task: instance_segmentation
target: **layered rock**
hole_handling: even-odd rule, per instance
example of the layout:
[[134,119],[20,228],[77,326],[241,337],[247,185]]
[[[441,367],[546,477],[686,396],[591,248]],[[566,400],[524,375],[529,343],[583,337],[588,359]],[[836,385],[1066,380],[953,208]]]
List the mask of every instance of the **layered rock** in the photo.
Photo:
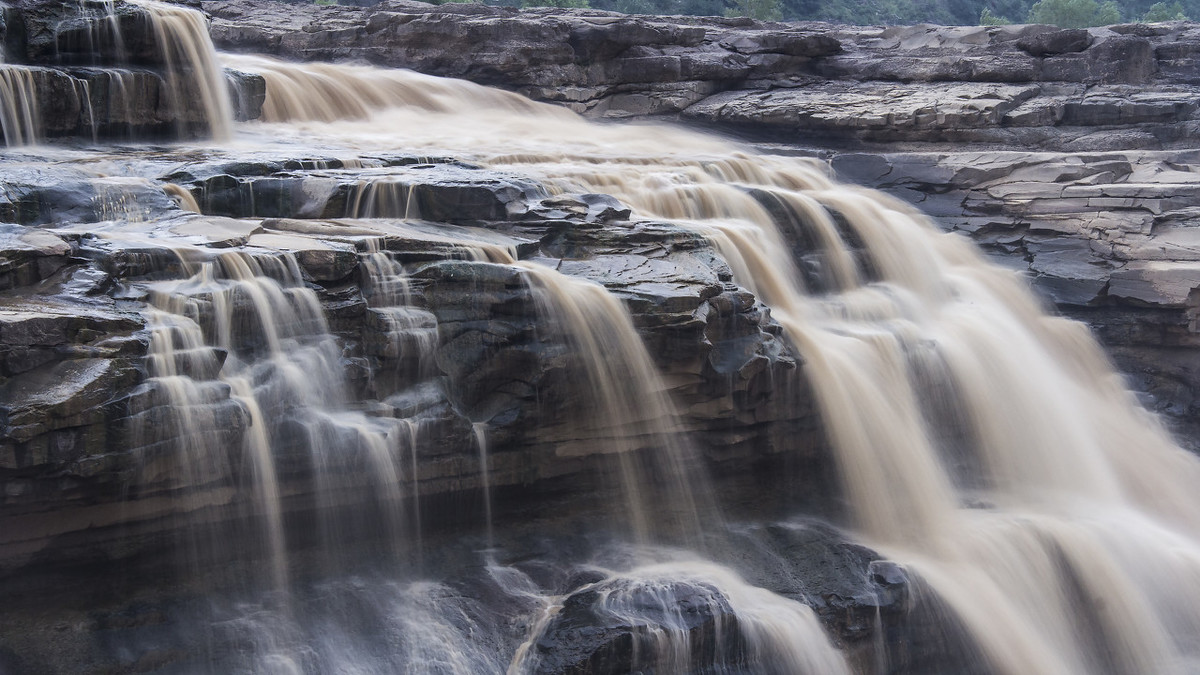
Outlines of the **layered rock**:
[[1083,30],[1061,30],[1048,26],[952,27],[853,27],[822,24],[777,24],[709,17],[639,17],[592,11],[529,10],[387,1],[370,7],[294,6],[218,0],[204,5],[214,16],[213,37],[223,48],[270,53],[298,60],[358,60],[505,87],[591,115],[610,117],[675,115],[724,128],[801,144],[981,143],[1060,151],[1187,147],[1196,122],[1195,55],[1200,33],[1188,23],[1116,26]]
[[846,179],[880,188],[914,204],[946,230],[969,235],[999,263],[1027,274],[1036,289],[1065,315],[1089,323],[1151,407],[1167,415],[1185,443],[1196,437],[1196,375],[1189,361],[1197,346],[1195,289],[1200,287],[1200,245],[1194,225],[1197,195],[1196,151],[1123,152],[1073,154],[1002,152],[876,154],[850,153],[834,156],[831,164]]
[[[350,390],[376,416],[423,419],[420,472],[409,488],[427,496],[477,489],[480,479],[472,423],[484,420],[493,456],[490,477],[493,489],[584,476],[594,462],[581,416],[589,405],[570,384],[574,355],[538,314],[520,270],[501,264],[460,260],[472,245],[490,246],[555,263],[562,273],[594,279],[626,298],[652,352],[676,387],[686,420],[713,461],[750,468],[779,451],[766,428],[781,434],[814,434],[813,411],[781,399],[775,384],[796,366],[769,316],[750,294],[732,284],[730,272],[705,239],[671,224],[628,220],[630,212],[610,198],[594,195],[551,197],[532,181],[456,163],[430,163],[405,156],[364,158],[371,169],[336,169],[339,160],[247,161],[236,156],[180,166],[158,181],[96,178],[60,172],[56,181],[27,166],[8,175],[8,214],[21,224],[7,225],[3,342],[5,351],[4,515],[10,524],[6,565],[65,554],[54,548],[78,534],[81,545],[115,535],[95,528],[165,515],[149,505],[180,489],[135,479],[173,444],[167,409],[174,404],[141,364],[151,338],[141,302],[157,280],[186,277],[188,249],[292,258],[320,299],[331,331],[343,346]],[[434,331],[437,351],[421,354],[386,336],[393,310],[368,303],[367,245],[413,268],[409,331]],[[400,190],[433,222],[341,219],[372,186]],[[208,381],[205,405],[222,421],[223,445],[233,454],[248,424],[247,413],[212,373],[190,372],[192,379]],[[219,215],[202,215],[179,209],[163,190],[167,180],[188,190]],[[132,483],[141,483],[137,501],[150,510],[100,516]],[[299,470],[284,477],[301,485],[312,478]],[[230,499],[214,485],[217,504]]]
[[[598,505],[562,497],[573,490],[599,501],[618,499],[603,431],[587,421],[595,404],[579,385],[580,355],[540,309],[516,259],[596,282],[622,298],[679,408],[727,512],[769,520],[775,499],[838,519],[836,481],[798,357],[784,340],[768,309],[732,280],[732,273],[705,237],[668,222],[637,218],[615,199],[595,194],[553,194],[527,177],[443,158],[389,154],[348,158],[221,149],[129,159],[139,178],[107,178],[80,156],[51,164],[30,154],[1,175],[0,215],[0,570],[23,582],[5,591],[20,600],[0,643],[0,669],[100,663],[111,669],[188,668],[196,638],[163,637],[165,616],[179,610],[175,588],[143,607],[103,598],[102,607],[68,629],[79,652],[9,655],[9,644],[48,644],[24,580],[68,566],[140,564],[154,570],[178,532],[200,533],[217,549],[263,538],[260,532],[221,543],[229,524],[265,510],[249,490],[235,490],[228,476],[259,475],[242,451],[264,426],[288,441],[273,447],[281,525],[293,543],[312,548],[313,522],[335,531],[351,521],[336,514],[377,497],[379,467],[355,443],[350,425],[316,458],[304,439],[314,406],[268,419],[220,376],[223,364],[242,355],[263,355],[269,338],[251,329],[216,347],[218,284],[199,271],[206,265],[258,263],[289,294],[315,297],[324,321],[290,347],[326,341],[348,397],[334,412],[412,432],[411,471],[396,479],[425,511],[411,527],[437,538],[451,526],[483,531],[483,512],[523,513],[546,542],[522,540],[506,552],[511,566],[563,600],[530,647],[545,659],[541,672],[621,670],[646,624],[616,618],[601,611],[601,595],[627,593],[644,600],[637,581],[584,568],[578,562],[596,552],[574,535],[580,519],[594,519]],[[235,3],[214,3],[215,32],[228,45],[305,58],[366,58],[511,87],[598,116],[678,115],[720,127],[821,146],[836,171],[916,204],[1035,277],[1035,283],[1068,313],[1092,322],[1164,411],[1194,417],[1196,243],[1189,226],[1195,197],[1194,152],[1103,149],[1186,146],[1194,112],[1188,26],[1057,31],[1044,27],[889,30],[759,24],[741,20],[634,18],[601,13],[388,3],[370,9],[289,5],[252,16]],[[903,570],[821,523],[734,527],[716,556],[757,572],[752,584],[812,607],[839,645],[864,664],[886,660],[896,672],[963,672],[980,659],[947,651],[953,628]],[[436,600],[460,609],[495,653],[513,653],[531,600],[479,571],[474,549],[493,545],[488,534],[470,535],[427,562],[450,580]],[[72,83],[91,71],[83,39],[113,42],[88,16],[56,27],[53,38],[27,12],[24,60],[58,54],[55,68],[28,70],[85,96],[46,118],[63,134],[86,134],[104,126],[80,126],[94,89]],[[684,639],[698,644],[699,661],[721,658],[751,669],[749,650],[728,624],[736,613],[722,591],[702,582],[671,583],[663,607],[649,613],[649,626],[668,627],[673,610],[688,610]],[[164,294],[207,342],[184,356],[156,352]],[[950,142],[1088,149],[1088,153],[978,152],[872,153],[882,143],[929,151]],[[194,467],[181,409],[205,419],[212,466]],[[377,255],[402,267],[404,301],[381,301]],[[161,76],[143,35],[126,44],[131,62],[145,64],[146,101]],[[147,130],[180,121],[152,106],[103,124],[144,124]],[[231,330],[265,321],[245,296],[228,307]],[[160,371],[162,359],[196,385],[185,406]],[[240,650],[237,622],[221,624],[217,651],[225,657]],[[114,631],[137,653],[91,644],[89,631]],[[377,542],[390,514],[376,504],[362,541]],[[103,20],[133,32],[136,12],[126,8]],[[387,624],[389,614],[351,608],[364,624]],[[505,542],[533,535],[500,517]],[[250,99],[261,102],[261,78],[241,78]],[[219,551],[205,550],[190,564],[221,562]]]
[[[214,123],[204,106],[190,104],[201,93],[187,80],[199,66],[164,43],[164,35],[154,24],[152,9],[130,3],[79,3],[21,2],[5,7],[3,43],[5,58],[0,71],[0,90],[4,95],[3,126],[7,145],[28,144],[42,138],[73,136],[96,139],[178,138],[210,134]],[[262,78],[232,71],[227,74],[227,84],[241,120],[258,116],[264,93]]]
[[[1047,26],[953,27],[853,27],[816,24],[769,24],[716,18],[627,16],[588,11],[526,10],[387,2],[366,8],[245,5],[226,0],[204,5],[214,14],[214,38],[227,48],[261,50],[296,59],[357,59],[503,86],[598,117],[664,116],[780,143],[766,150],[831,156],[842,177],[888,190],[934,216],[947,229],[966,232],[1014,265],[1030,271],[1037,286],[1068,315],[1090,322],[1142,390],[1153,391],[1156,407],[1187,425],[1200,381],[1186,363],[1194,342],[1189,295],[1199,286],[1191,230],[1194,146],[1200,36],[1193,24],[1179,23],[1062,30]],[[966,146],[1010,152],[968,152]]]

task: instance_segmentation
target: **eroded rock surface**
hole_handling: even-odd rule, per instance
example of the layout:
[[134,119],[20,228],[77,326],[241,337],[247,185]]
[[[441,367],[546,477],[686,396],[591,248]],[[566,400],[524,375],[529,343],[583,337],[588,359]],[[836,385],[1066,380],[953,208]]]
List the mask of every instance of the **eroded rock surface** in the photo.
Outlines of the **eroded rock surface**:
[[880,154],[847,153],[832,158],[833,167],[846,179],[878,187],[914,204],[945,229],[971,237],[1000,264],[1025,272],[1040,293],[1066,315],[1088,323],[1133,380],[1135,387],[1150,394],[1150,405],[1171,417],[1185,439],[1194,437],[1196,375],[1189,355],[1197,346],[1195,289],[1200,288],[1200,239],[1194,223],[1200,186],[1197,151],[1151,152],[1124,151],[1070,154],[1001,152]]
[[783,141],[808,144],[875,145],[904,143],[983,144],[1065,151],[1189,147],[1197,122],[1196,62],[1200,30],[1186,23],[1062,30],[1049,26],[952,27],[852,27],[813,23],[760,23],[745,19],[629,16],[596,11],[530,10],[388,1],[368,7],[314,6],[217,0],[203,4],[214,15],[213,38],[225,49],[271,53],[299,60],[358,60],[505,87],[591,115],[610,117],[673,116]]

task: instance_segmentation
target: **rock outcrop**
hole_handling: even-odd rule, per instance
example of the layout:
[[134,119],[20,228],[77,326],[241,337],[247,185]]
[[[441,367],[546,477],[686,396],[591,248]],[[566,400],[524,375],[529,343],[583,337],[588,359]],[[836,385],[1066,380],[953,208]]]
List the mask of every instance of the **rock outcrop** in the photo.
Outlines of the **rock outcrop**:
[[214,16],[213,37],[222,48],[267,53],[298,60],[357,60],[504,87],[590,115],[608,117],[675,116],[729,130],[796,144],[900,147],[911,144],[981,144],[1063,152],[1190,147],[1197,124],[1195,53],[1200,52],[1200,29],[1186,23],[1114,26],[1084,30],[1062,30],[1049,26],[949,27],[854,27],[812,23],[786,24],[711,17],[645,17],[602,12],[385,2],[368,7],[316,6],[214,0],[203,5]]
[[302,6],[217,0],[204,5],[214,15],[213,36],[225,48],[268,52],[292,59],[354,59],[501,86],[593,116],[676,119],[773,143],[764,150],[827,157],[845,180],[882,188],[916,205],[947,229],[967,233],[1011,265],[1030,272],[1036,287],[1067,315],[1089,322],[1154,406],[1189,431],[1200,381],[1187,362],[1195,343],[1193,290],[1200,287],[1191,223],[1195,202],[1195,140],[1200,122],[1200,29],[1189,22],[1063,30],[1048,26],[950,27],[854,27],[819,24],[775,24],[707,17],[638,17],[591,11],[534,10],[393,2],[364,7]]
[[1027,274],[1036,289],[1063,314],[1089,324],[1152,408],[1167,416],[1185,443],[1194,443],[1197,416],[1196,375],[1190,363],[1199,343],[1195,319],[1200,278],[1200,241],[1194,223],[1198,194],[1197,151],[1099,152],[1072,154],[982,151],[957,153],[843,154],[831,158],[834,169],[847,180],[879,188],[914,204],[945,229],[970,236],[999,263]]
[[[148,8],[130,3],[85,2],[74,5],[48,2],[16,2],[3,9],[4,64],[0,68],[0,90],[3,94],[3,128],[6,145],[22,145],[41,139],[67,136],[98,139],[174,138],[207,135],[213,128],[204,106],[191,104],[200,98],[186,55],[169,52]],[[232,71],[227,76],[231,97],[237,103],[236,118],[257,118],[264,93],[262,78]]]

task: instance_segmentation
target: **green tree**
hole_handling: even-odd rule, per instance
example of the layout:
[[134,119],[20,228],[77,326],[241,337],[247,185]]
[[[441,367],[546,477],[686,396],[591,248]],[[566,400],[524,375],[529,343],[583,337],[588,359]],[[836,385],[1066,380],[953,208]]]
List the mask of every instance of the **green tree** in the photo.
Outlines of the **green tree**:
[[763,21],[779,21],[783,15],[782,0],[733,0],[734,6],[724,12],[725,16],[730,17],[744,16]]
[[1027,19],[1029,23],[1048,24],[1066,28],[1082,28],[1120,23],[1120,9],[1113,0],[1100,3],[1095,0],[1041,0],[1032,6]]
[[1007,18],[993,13],[989,8],[985,7],[982,11],[979,18],[979,24],[982,26],[993,26],[1010,25],[1014,22]]
[[1165,2],[1157,2],[1149,7],[1146,13],[1140,20],[1147,23],[1167,21],[1178,21],[1189,20],[1180,2],[1177,0],[1169,5]]

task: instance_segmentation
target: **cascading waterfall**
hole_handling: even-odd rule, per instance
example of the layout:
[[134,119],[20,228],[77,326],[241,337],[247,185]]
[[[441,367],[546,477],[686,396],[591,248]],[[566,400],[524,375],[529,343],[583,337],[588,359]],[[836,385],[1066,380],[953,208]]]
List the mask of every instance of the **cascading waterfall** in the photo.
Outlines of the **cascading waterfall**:
[[[686,443],[682,441],[677,416],[656,367],[634,327],[627,309],[601,285],[572,278],[545,267],[525,262],[524,267],[537,304],[548,325],[559,327],[580,359],[588,393],[588,402],[598,410],[591,417],[597,428],[588,432],[600,446],[580,448],[579,452],[611,453],[617,460],[621,489],[625,491],[626,509],[636,538],[643,542],[678,534],[694,543],[698,539],[704,516],[712,517],[712,511],[697,504],[697,495],[707,494]],[[652,475],[665,483],[656,489],[663,494],[649,495]]]
[[[302,121],[331,122],[368,119],[375,112],[393,107],[399,104],[432,113],[450,113],[461,110],[466,106],[490,106],[513,112],[547,113],[546,107],[507,92],[477,88],[464,89],[458,81],[399,70],[388,70],[371,67],[328,64],[297,65],[266,57],[247,55],[222,54],[221,61],[231,67],[260,75],[266,80],[267,90],[261,118],[268,122]],[[560,111],[560,115],[567,117],[572,113]]]
[[204,16],[198,11],[152,0],[128,0],[133,4],[146,10],[149,16],[162,61],[166,68],[166,84],[172,108],[180,111],[190,109],[197,98],[212,137],[218,141],[231,138],[233,110],[226,81],[215,50],[209,37]]
[[[645,216],[671,218],[710,237],[734,270],[735,278],[768,304],[803,357],[838,461],[857,532],[924,579],[962,623],[993,669],[1003,672],[1187,672],[1200,658],[1192,637],[1200,623],[1200,545],[1197,541],[1197,461],[1180,450],[1133,401],[1082,326],[1044,315],[1018,279],[989,265],[962,239],[939,233],[912,210],[873,193],[837,185],[806,160],[712,153],[718,142],[677,132],[600,129],[540,108],[517,119],[478,103],[474,109],[458,109],[398,141],[421,147],[458,149],[494,166],[515,167],[566,191],[611,193]],[[820,250],[818,273],[806,275],[791,257],[787,231],[797,237],[797,230]],[[389,126],[429,106],[421,97],[391,100],[397,108],[377,114]],[[320,130],[353,143],[353,125],[337,123]],[[317,114],[280,108],[272,119],[323,119]],[[953,392],[952,401],[924,389],[923,383],[937,383]],[[277,72],[306,73],[309,66],[270,65]],[[577,341],[595,337],[585,323],[571,332]],[[384,136],[378,124],[364,133],[374,145]],[[547,135],[560,144],[552,151],[539,144]]]
[[[371,466],[380,524],[390,545],[399,546],[403,521],[402,473],[397,450],[406,441],[399,425],[348,410],[340,352],[326,325],[317,295],[301,284],[301,272],[292,256],[233,252],[187,264],[195,272],[184,280],[153,282],[149,293],[157,328],[151,351],[152,372],[183,419],[176,424],[179,441],[188,448],[181,461],[183,471],[205,470],[204,479],[189,477],[182,482],[193,487],[215,482],[234,484],[236,456],[220,443],[211,442],[205,432],[222,427],[215,419],[196,420],[186,414],[200,401],[203,387],[224,383],[247,411],[249,429],[243,454],[249,460],[276,585],[284,585],[288,574],[278,473],[280,457],[307,451],[314,478],[319,513],[331,513],[347,500],[341,493],[358,487],[342,485],[340,475],[359,462]],[[339,549],[351,535],[342,524],[325,523],[322,534],[330,551]],[[181,375],[179,363],[184,356],[206,360],[188,365]],[[284,439],[305,447],[283,448]],[[217,348],[225,354],[223,362],[214,361]],[[197,251],[182,251],[184,259]]]
[[[812,218],[811,199],[843,219],[862,243],[879,282],[845,286],[840,292],[815,296],[805,292],[769,213],[758,201],[734,198],[727,183],[715,181],[686,166],[679,169],[693,184],[639,184],[633,170],[620,196],[651,214],[685,219],[712,238],[742,281],[769,304],[804,356],[859,528],[868,541],[920,574],[956,612],[996,669],[1005,672],[1186,672],[1197,657],[1189,632],[1200,617],[1190,601],[1197,589],[1196,503],[1185,495],[1197,477],[1195,460],[1181,451],[1137,408],[1081,326],[1043,315],[1015,278],[986,264],[964,240],[938,233],[909,209],[866,192],[831,185],[826,177],[802,166],[784,167],[767,184],[773,194],[799,189],[785,201],[805,203],[790,216],[829,233],[827,218]],[[931,380],[930,361],[944,368],[960,398],[958,423],[969,430],[966,448],[938,448],[934,416],[919,382]],[[829,264],[843,285],[859,276],[838,239],[824,235]],[[972,454],[965,464],[945,455],[950,450]],[[952,467],[971,466],[975,472],[960,476]]]
[[[1186,673],[1200,665],[1200,462],[1182,451],[1134,401],[1083,326],[1045,315],[1019,278],[987,264],[965,240],[939,232],[918,213],[888,197],[836,184],[815,161],[754,155],[711,138],[663,128],[592,126],[567,112],[466,83],[363,67],[288,64],[256,57],[215,55],[198,12],[137,0],[152,15],[178,106],[194,90],[218,140],[230,135],[232,115],[217,61],[262,74],[268,83],[264,119],[275,137],[307,138],[315,132],[350,153],[392,148],[447,153],[538,178],[552,191],[610,193],[647,218],[668,219],[709,239],[732,269],[734,280],[767,305],[800,356],[837,463],[854,532],[930,588],[986,661],[979,669],[1007,673]],[[391,562],[403,559],[408,521],[422,547],[418,475],[423,422],[355,408],[340,346],[294,255],[259,248],[251,238],[239,251],[177,248],[182,277],[141,281],[150,333],[148,396],[167,400],[170,420],[147,417],[143,481],[187,494],[216,485],[185,509],[250,505],[268,564],[266,587],[285,592],[295,586],[288,512],[311,514],[325,567],[353,566],[356,548],[382,539]],[[512,249],[445,237],[466,258],[509,266],[525,280],[541,315],[576,359],[592,413],[579,431],[593,446],[562,444],[563,451],[614,457],[635,540],[644,547],[667,542],[696,550],[649,562],[657,553],[632,555],[569,591],[598,594],[597,613],[634,628],[635,667],[656,671],[849,673],[808,606],[751,585],[725,566],[695,558],[709,551],[702,535],[720,523],[699,460],[691,455],[669,395],[625,305],[604,287],[516,257]],[[492,560],[485,568],[530,620],[523,644],[512,658],[491,648],[504,642],[483,626],[480,607],[442,583],[329,581],[313,603],[342,603],[313,627],[291,613],[264,611],[227,622],[226,628],[253,635],[249,671],[538,672],[537,641],[567,600]],[[394,357],[424,374],[438,339],[437,319],[415,303],[405,268],[369,235],[359,243],[364,297]],[[36,139],[29,70],[0,67],[3,131],[10,146]],[[416,218],[410,188],[382,174],[360,186],[348,209],[350,218]],[[676,583],[699,589],[699,611],[736,616],[736,627],[714,619],[713,635],[739,647],[698,648],[671,591]],[[475,421],[490,550],[494,543],[487,422]],[[105,192],[101,217],[136,222],[136,208]],[[224,544],[218,535],[186,543],[195,565]],[[368,617],[372,639],[352,635],[345,616]],[[311,477],[306,494],[288,493],[288,477]],[[227,429],[246,428],[240,448],[228,447]],[[167,192],[198,212],[185,189],[168,185]],[[343,236],[364,236],[361,222],[344,221]],[[245,473],[251,475],[250,499],[235,494]]]

